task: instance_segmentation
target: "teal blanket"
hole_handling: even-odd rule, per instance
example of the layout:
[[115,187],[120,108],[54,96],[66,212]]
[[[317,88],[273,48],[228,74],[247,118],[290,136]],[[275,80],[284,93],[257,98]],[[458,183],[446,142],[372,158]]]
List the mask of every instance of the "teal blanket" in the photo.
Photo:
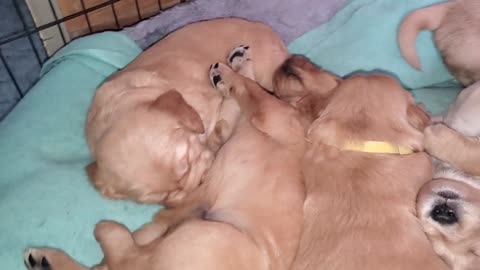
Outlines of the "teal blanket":
[[[29,246],[51,246],[61,248],[86,265],[93,265],[101,259],[102,255],[93,235],[94,224],[102,219],[113,219],[124,223],[132,230],[146,222],[159,207],[103,199],[88,183],[83,168],[90,160],[83,134],[83,129],[86,113],[96,88],[106,77],[127,64],[139,54],[140,50],[131,40],[118,33],[106,32],[74,41],[58,53],[44,66],[42,78],[16,108],[0,125],[0,147],[2,154],[0,162],[0,257],[2,268],[11,270],[24,269],[22,251]],[[423,33],[417,42],[425,71],[421,73],[410,68],[400,56],[396,43],[396,29],[403,15],[413,9],[436,2],[431,0],[353,0],[328,23],[317,28],[290,44],[290,51],[305,54],[323,67],[341,75],[346,75],[358,70],[384,70],[400,78],[430,110],[437,113],[445,109],[455,96],[459,87],[445,69],[433,45],[430,34]]]
[[382,71],[399,78],[406,88],[411,89],[418,100],[426,105],[427,109],[436,114],[441,113],[456,96],[460,86],[448,72],[441,60],[440,56],[434,45],[431,32],[422,32],[417,41],[417,46],[423,69],[421,73],[408,65],[401,56],[397,43],[397,28],[406,14],[415,9],[444,1],[434,0],[351,0],[349,4],[336,14],[331,21],[307,33],[290,44],[289,48],[291,52],[306,55],[321,67],[343,76],[359,71]]
[[135,43],[122,34],[108,32],[80,39],[70,44],[48,61],[42,71],[43,77],[9,115],[0,124],[0,147],[2,155],[0,162],[0,256],[3,269],[15,270],[24,269],[22,251],[29,246],[52,246],[64,249],[82,262],[88,264],[98,263],[102,256],[100,250],[92,235],[95,223],[102,219],[115,219],[125,223],[131,228],[135,228],[148,221],[158,207],[137,205],[126,202],[110,202],[100,197],[88,183],[83,168],[90,160],[83,132],[85,117],[95,91],[98,86],[107,76],[126,65],[141,52]]

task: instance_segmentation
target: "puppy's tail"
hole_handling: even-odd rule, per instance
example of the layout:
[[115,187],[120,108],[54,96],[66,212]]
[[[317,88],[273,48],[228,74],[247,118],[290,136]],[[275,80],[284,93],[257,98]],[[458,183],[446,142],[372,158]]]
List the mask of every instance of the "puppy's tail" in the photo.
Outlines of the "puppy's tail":
[[399,28],[398,35],[398,41],[401,53],[408,63],[417,70],[421,70],[421,66],[416,49],[416,39],[420,31],[425,30],[435,31],[438,28],[449,9],[453,3],[449,2],[445,2],[417,10],[412,12],[404,19]]

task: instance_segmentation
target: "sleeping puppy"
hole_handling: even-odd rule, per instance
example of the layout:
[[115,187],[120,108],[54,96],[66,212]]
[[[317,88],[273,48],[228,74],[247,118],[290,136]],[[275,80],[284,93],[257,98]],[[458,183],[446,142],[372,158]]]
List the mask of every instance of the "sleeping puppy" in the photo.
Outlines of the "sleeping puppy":
[[480,112],[480,83],[479,81],[461,92],[458,98],[450,107],[443,119],[443,123],[428,127],[425,133],[425,149],[436,158],[434,181],[426,185],[419,194],[417,204],[419,216],[426,232],[438,254],[454,269],[479,269],[480,265],[480,143],[478,139],[480,135],[480,120],[478,116]]
[[[267,89],[272,91],[272,77],[274,72],[288,56],[288,52],[279,37],[266,25],[239,19],[230,18],[212,20],[191,24],[169,35],[142,54],[124,69],[111,77],[98,90],[89,111],[86,126],[86,137],[94,162],[87,167],[89,177],[94,186],[105,196],[112,199],[129,199],[144,203],[161,203],[172,205],[181,200],[199,185],[205,172],[211,165],[215,152],[228,137],[240,112],[238,106],[232,98],[223,99],[219,92],[212,91],[208,76],[208,65],[213,62],[223,60],[233,48],[243,42],[247,42],[256,48],[255,52],[256,62],[252,75],[258,83]],[[229,58],[236,56],[242,52],[232,51]]]
[[[429,121],[429,117],[421,107],[417,105],[409,92],[405,91],[395,79],[384,75],[374,74],[372,75],[357,75],[346,79],[329,94],[327,101],[319,111],[307,134],[308,145],[303,168],[307,194],[304,206],[304,225],[299,247],[292,269],[298,270],[313,269],[423,269],[448,269],[434,252],[415,215],[415,199],[418,191],[425,182],[431,179],[431,163],[427,154],[423,152],[423,130]],[[289,80],[297,80],[294,76]]]
[[[187,209],[184,219],[171,227],[162,235],[157,234],[140,245],[135,234],[131,234],[124,226],[113,222],[102,222],[97,225],[95,233],[105,255],[104,264],[97,269],[121,270],[134,269],[170,270],[181,269],[214,269],[288,270],[296,253],[303,222],[304,189],[301,164],[306,148],[305,133],[310,121],[309,116],[264,91],[257,83],[234,72],[239,72],[247,77],[252,74],[251,48],[247,46],[239,49],[242,53],[236,55],[230,64],[234,71],[224,64],[213,64],[210,70],[210,80],[223,95],[235,98],[243,112],[231,137],[219,151],[214,162],[203,183],[178,207],[160,212],[159,216],[180,215]],[[25,260],[29,269],[35,269],[35,265],[45,264],[55,270],[85,269],[60,251],[48,249],[31,249],[26,253]],[[337,85],[337,77],[319,72],[318,84],[313,90],[319,95],[311,95],[308,91],[293,92],[283,89],[279,92],[291,98],[293,104],[300,105],[299,99],[311,99],[329,91]],[[275,75],[279,76],[287,71],[289,75],[301,78],[302,74],[289,66],[289,61]],[[188,213],[188,209],[196,209],[197,214]],[[321,78],[325,79],[324,85]]]
[[444,61],[452,74],[465,86],[471,85],[475,82],[480,80],[480,52],[477,50],[480,45],[480,35],[478,31],[480,27],[480,1],[476,0],[452,0],[415,11],[408,15],[400,26],[398,38],[400,49],[404,57],[410,65],[418,69],[422,68],[421,67],[415,46],[415,41],[419,32],[426,29],[435,31],[435,42],[443,57]]

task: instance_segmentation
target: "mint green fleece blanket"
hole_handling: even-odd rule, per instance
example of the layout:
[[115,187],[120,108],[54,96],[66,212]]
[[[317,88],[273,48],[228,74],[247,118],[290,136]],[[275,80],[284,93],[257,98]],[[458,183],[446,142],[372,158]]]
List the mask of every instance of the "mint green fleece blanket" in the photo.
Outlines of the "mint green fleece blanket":
[[[102,219],[112,219],[125,223],[129,228],[134,229],[146,222],[159,207],[139,205],[133,203],[105,200],[89,185],[83,168],[90,160],[83,134],[83,127],[87,110],[96,88],[107,76],[126,65],[140,53],[140,49],[130,40],[120,33],[105,32],[74,41],[58,53],[44,66],[42,78],[4,121],[0,123],[0,237],[0,257],[2,268],[11,270],[24,269],[22,251],[29,246],[51,246],[61,248],[86,265],[92,265],[100,260],[102,256],[93,236],[94,224]],[[459,88],[442,64],[428,33],[423,33],[417,42],[425,72],[419,73],[408,66],[400,56],[396,43],[396,30],[402,16],[410,10],[436,2],[431,0],[353,0],[328,23],[313,30],[292,43],[289,48],[293,52],[306,54],[321,66],[341,75],[346,75],[358,70],[385,70],[401,79],[432,112],[441,112],[454,98]]]
[[435,0],[351,0],[346,6],[333,17],[331,21],[305,34],[290,44],[289,48],[291,52],[306,55],[321,67],[343,76],[359,71],[382,71],[390,74],[401,80],[405,87],[412,90],[417,99],[424,104],[434,114],[441,113],[456,96],[460,86],[448,72],[442,61],[440,56],[434,45],[431,32],[422,32],[417,41],[417,46],[423,69],[421,73],[408,65],[401,56],[397,43],[397,28],[406,14],[413,10],[443,1]]
[[131,228],[135,228],[148,221],[158,207],[137,205],[133,203],[108,201],[100,197],[89,184],[83,169],[90,159],[83,133],[85,117],[92,98],[97,87],[107,76],[126,65],[141,52],[134,42],[122,34],[110,32],[106,32],[74,41],[58,53],[44,65],[41,79],[18,105],[0,124],[0,221],[0,258],[3,269],[15,270],[24,269],[22,251],[29,246],[49,246],[58,247],[67,251],[80,261],[89,265],[99,261],[103,257],[93,235],[94,224],[101,219],[114,219],[125,223]]

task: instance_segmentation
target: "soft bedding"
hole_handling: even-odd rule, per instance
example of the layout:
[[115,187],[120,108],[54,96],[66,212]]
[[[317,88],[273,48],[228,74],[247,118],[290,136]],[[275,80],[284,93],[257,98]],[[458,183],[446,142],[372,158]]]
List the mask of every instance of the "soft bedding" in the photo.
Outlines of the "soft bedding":
[[426,107],[434,114],[441,113],[456,96],[459,90],[460,86],[449,73],[443,63],[439,54],[434,45],[431,32],[422,32],[417,41],[418,53],[422,63],[423,71],[419,72],[408,65],[403,59],[397,46],[397,29],[402,19],[409,11],[443,1],[435,0],[351,0],[349,4],[343,9],[328,23],[322,25],[292,42],[289,46],[291,52],[305,55],[324,68],[342,76],[348,75],[359,70],[368,71],[382,71],[393,75],[401,80],[404,85],[411,90],[419,101],[425,103]]
[[0,162],[0,258],[3,262],[1,268],[11,270],[24,269],[22,255],[22,251],[27,247],[48,245],[65,249],[87,265],[101,260],[101,253],[93,237],[94,224],[101,219],[112,219],[119,220],[132,228],[137,227],[148,220],[158,207],[137,205],[126,202],[110,202],[100,197],[88,183],[83,168],[90,161],[87,147],[83,135],[83,127],[88,107],[96,88],[107,76],[128,63],[141,52],[135,43],[122,34],[108,32],[77,40],[58,53],[44,66],[41,79],[9,115],[0,124],[0,147],[2,155]]
[[[0,161],[0,258],[4,269],[23,269],[22,252],[28,246],[51,246],[61,248],[86,265],[92,265],[101,259],[100,250],[93,237],[94,224],[101,219],[112,219],[125,223],[131,230],[148,221],[159,206],[148,206],[125,202],[104,200],[89,184],[82,168],[90,161],[86,144],[83,135],[85,116],[96,88],[108,76],[128,63],[142,51],[133,41],[121,33],[106,32],[77,40],[69,45],[47,62],[43,69],[42,78],[4,121],[0,123],[0,147],[2,154]],[[431,40],[431,35],[423,34],[418,43],[425,73],[419,73],[406,65],[401,58],[395,40],[396,28],[402,16],[410,10],[435,2],[431,0],[353,0],[328,23],[315,29],[291,43],[289,47],[292,52],[305,53],[320,65],[342,75],[346,75],[356,70],[384,69],[400,78],[431,111],[441,112],[455,96],[459,88],[442,64]]]

